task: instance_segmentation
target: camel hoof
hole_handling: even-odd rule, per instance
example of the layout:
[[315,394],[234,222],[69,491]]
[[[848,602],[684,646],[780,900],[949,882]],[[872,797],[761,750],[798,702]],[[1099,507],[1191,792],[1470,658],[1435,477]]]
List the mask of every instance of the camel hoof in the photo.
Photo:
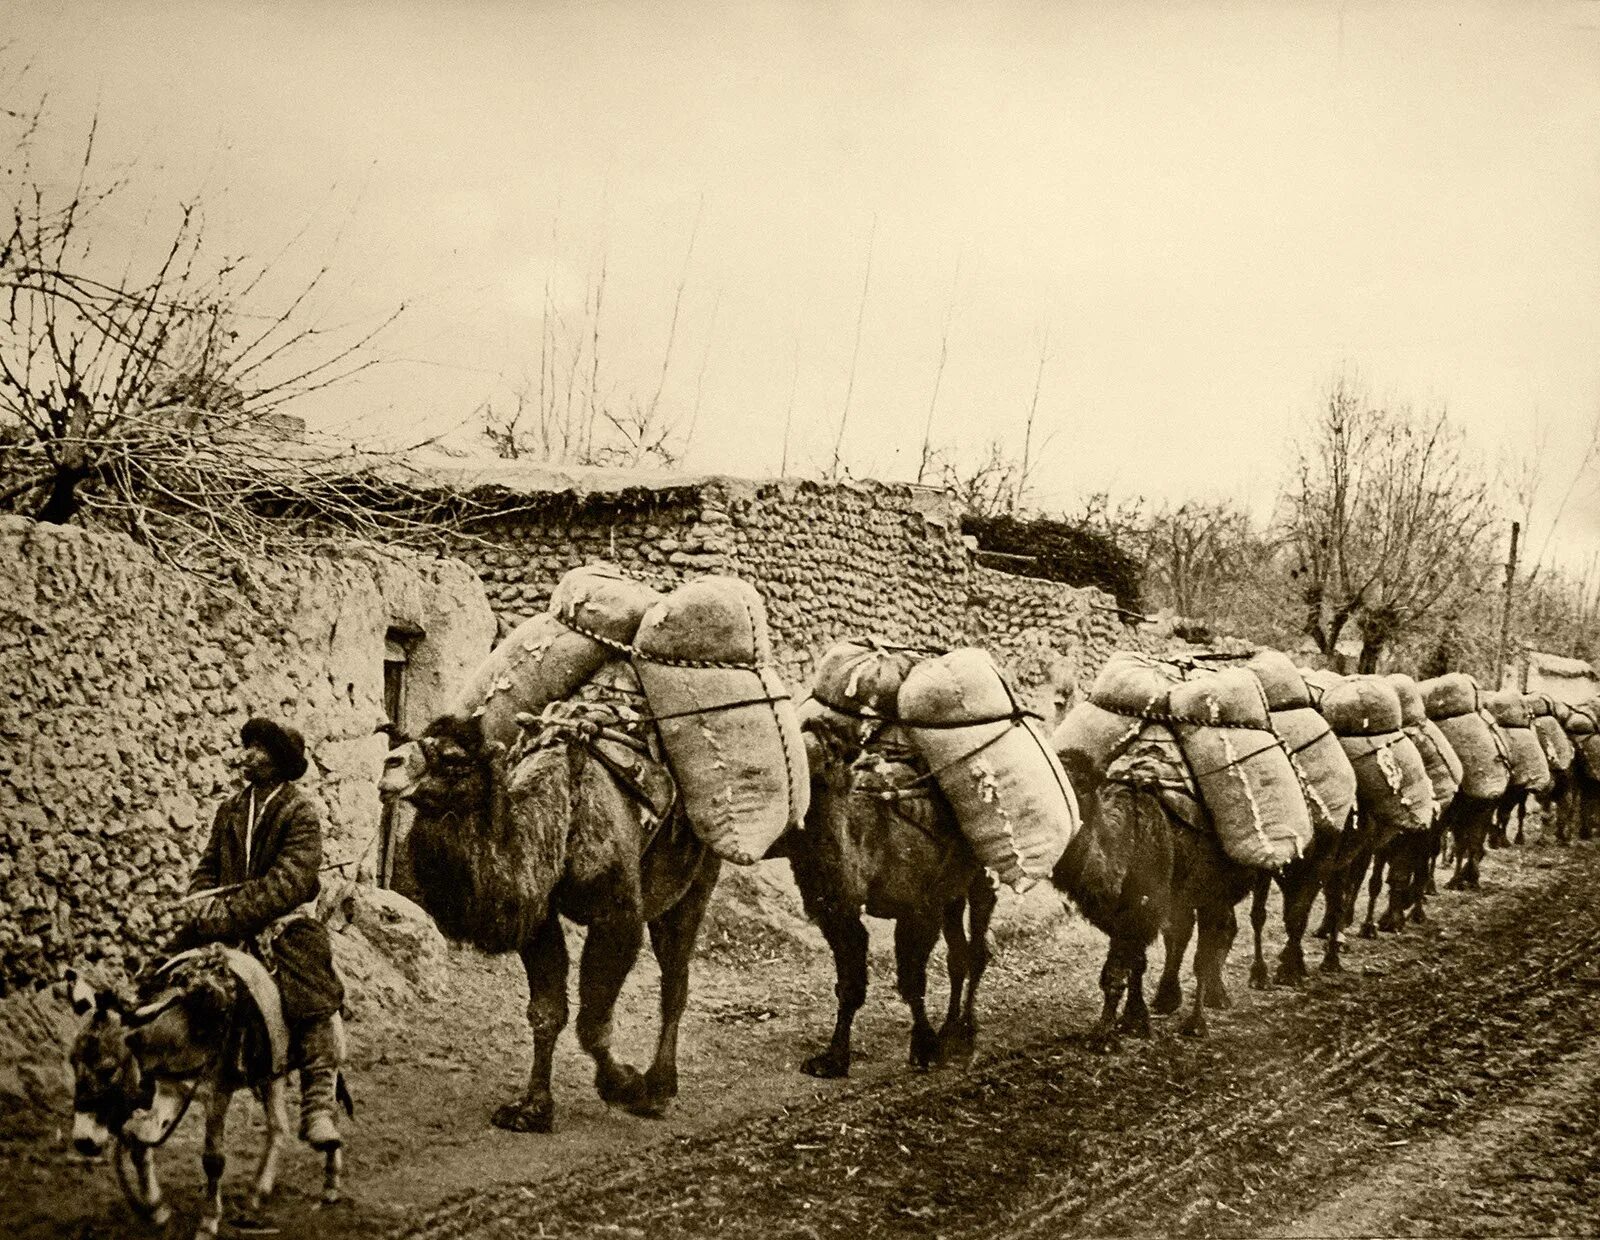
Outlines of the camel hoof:
[[914,1027],[911,1035],[908,1056],[908,1065],[919,1070],[928,1070],[937,1059],[939,1048],[939,1039],[932,1027]]
[[945,1024],[939,1035],[938,1062],[942,1065],[953,1065],[964,1066],[970,1063],[975,1053],[976,1030],[971,1022],[962,1020]]
[[1343,966],[1337,956],[1325,956],[1319,966],[1320,973],[1329,974],[1334,974],[1343,972]]
[[1466,881],[1460,876],[1456,876],[1446,883],[1446,889],[1452,891],[1461,891],[1466,889],[1467,885]]
[[524,1100],[517,1103],[506,1104],[496,1109],[491,1118],[492,1125],[501,1129],[514,1132],[547,1134],[553,1132],[553,1103],[548,1100]]
[[1424,924],[1428,920],[1423,906],[1419,903],[1409,912],[1409,921],[1413,924]]
[[1181,985],[1175,983],[1171,984],[1163,981],[1158,989],[1151,1007],[1152,1011],[1159,1015],[1171,1015],[1181,1008],[1183,1000]]
[[840,1079],[848,1076],[850,1059],[848,1052],[839,1054],[830,1049],[804,1060],[799,1067],[803,1074],[822,1079]]
[[1394,933],[1403,932],[1405,925],[1405,914],[1385,914],[1379,923],[1379,929],[1385,932]]
[[1125,1013],[1118,1021],[1115,1028],[1118,1034],[1141,1039],[1148,1039],[1151,1035],[1151,1026],[1148,1011],[1140,1011],[1136,1013]]
[[1313,932],[1313,937],[1320,939],[1326,939],[1330,937],[1331,929],[1326,923],[1318,926]]
[[173,1216],[173,1212],[171,1207],[163,1203],[158,1205],[149,1211],[147,1215],[147,1221],[152,1227],[163,1228],[170,1222]]
[[1251,989],[1262,990],[1267,989],[1269,985],[1269,975],[1264,961],[1254,961],[1251,967],[1248,979],[1248,984]]
[[653,1066],[645,1074],[645,1085],[648,1096],[664,1102],[676,1098],[679,1091],[677,1074],[675,1066],[659,1069]]
[[595,1082],[598,1096],[609,1105],[617,1105],[629,1110],[648,1101],[648,1092],[643,1075],[627,1064],[606,1063],[597,1069]]
[[1379,938],[1376,925],[1372,922],[1368,921],[1363,924],[1359,931],[1359,937],[1370,940]]
[[648,1119],[662,1119],[669,1108],[669,1099],[660,1096],[648,1095],[636,1101],[623,1104],[623,1108],[627,1113],[636,1117]]
[[1109,1024],[1103,1021],[1098,1023],[1087,1033],[1086,1040],[1089,1048],[1092,1052],[1104,1055],[1112,1053],[1118,1048],[1119,1039],[1114,1022]]
[[1192,1039],[1201,1040],[1207,1036],[1207,1027],[1202,1023],[1197,1023],[1190,1021],[1186,1021],[1179,1030],[1181,1036]]
[[1204,1005],[1213,1010],[1229,1010],[1232,1006],[1231,996],[1225,986],[1219,982],[1207,987],[1205,992]]

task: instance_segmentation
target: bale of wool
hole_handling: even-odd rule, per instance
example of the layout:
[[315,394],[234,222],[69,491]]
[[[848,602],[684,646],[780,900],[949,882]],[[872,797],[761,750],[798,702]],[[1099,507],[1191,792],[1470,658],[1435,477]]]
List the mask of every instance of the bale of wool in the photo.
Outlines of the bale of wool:
[[1170,813],[1195,831],[1209,834],[1212,829],[1197,786],[1176,736],[1168,724],[1152,721],[1139,721],[1137,735],[1105,769],[1106,782],[1124,784],[1153,791]]
[[1324,696],[1329,690],[1343,681],[1344,677],[1340,674],[1329,669],[1309,669],[1302,672],[1314,704],[1319,704]]
[[1423,682],[1419,685],[1428,717],[1436,721],[1470,714],[1479,709],[1479,692],[1477,684],[1471,676],[1465,673],[1448,673]]
[[918,661],[918,656],[907,649],[868,639],[841,641],[830,647],[820,660],[813,676],[811,695],[836,710],[848,714],[893,718],[899,689],[910,670]]
[[1514,690],[1505,689],[1483,694],[1481,705],[1503,729],[1524,728],[1531,726],[1531,715],[1521,693]]
[[600,668],[612,655],[604,645],[570,629],[551,613],[539,613],[516,627],[483,661],[454,699],[449,712],[463,718],[479,715],[485,740],[510,746],[519,736],[517,713],[539,714],[548,704],[566,698]]
[[1064,766],[1076,771],[1085,768],[1101,775],[1138,737],[1145,721],[1137,716],[1110,711],[1087,701],[1080,701],[1073,706],[1052,735],[1052,747]]
[[1283,745],[1300,780],[1315,831],[1341,832],[1357,799],[1356,775],[1344,750],[1326,719],[1314,707],[1308,706],[1276,710],[1270,713],[1271,726]]
[[560,579],[552,592],[548,610],[564,623],[578,631],[623,646],[631,644],[646,611],[661,600],[661,594],[651,587],[629,577],[617,566],[601,562],[571,570]]
[[1302,785],[1284,747],[1272,729],[1263,689],[1253,673],[1242,667],[1203,672],[1172,687],[1167,698],[1173,726],[1225,852],[1238,863],[1274,870],[1302,855],[1312,839],[1314,829]]
[[1573,707],[1568,716],[1567,729],[1576,751],[1575,770],[1592,782],[1600,782],[1600,702],[1592,702],[1580,707]]
[[1399,696],[1393,684],[1381,675],[1359,675],[1345,678],[1325,692],[1320,703],[1321,712],[1340,737],[1368,736],[1390,736],[1402,729],[1402,710]]
[[1341,736],[1340,741],[1357,776],[1358,800],[1363,816],[1392,829],[1402,831],[1419,831],[1427,829],[1433,821],[1433,784],[1415,744],[1402,732],[1396,731],[1387,735],[1363,735]]
[[1271,650],[1263,650],[1252,655],[1245,665],[1256,677],[1261,684],[1270,711],[1274,712],[1313,706],[1311,693],[1304,674],[1287,655]]
[[1178,678],[1175,669],[1170,665],[1138,653],[1122,651],[1114,653],[1102,668],[1090,692],[1090,701],[1101,709],[1137,718],[1160,716],[1166,712],[1168,691]]
[[898,716],[953,808],[961,828],[981,862],[1014,889],[1022,892],[1049,875],[1079,827],[1079,815],[1075,794],[1040,726],[1019,711],[1014,695],[989,655],[968,647],[919,663],[907,676],[897,699]]
[[1533,729],[1543,749],[1547,761],[1552,771],[1565,773],[1571,768],[1575,755],[1573,743],[1554,714],[1546,713],[1535,716],[1533,723]]
[[1479,712],[1469,713],[1433,719],[1460,762],[1463,772],[1459,794],[1478,800],[1496,800],[1503,795],[1509,785],[1509,758],[1491,720]]
[[719,856],[740,865],[760,859],[785,830],[802,822],[809,800],[809,767],[794,705],[783,682],[770,665],[771,645],[762,599],[748,583],[733,577],[707,576],[681,586],[645,612],[634,641],[634,665],[647,696],[691,824]]
[[1512,787],[1538,793],[1548,791],[1553,781],[1543,747],[1532,728],[1532,717],[1520,691],[1505,689],[1484,695],[1483,706],[1504,733],[1510,758]]
[[1400,702],[1402,727],[1407,729],[1421,725],[1427,718],[1426,708],[1419,685],[1415,679],[1403,673],[1390,673],[1385,678],[1394,689]]
[[1435,802],[1441,812],[1452,802],[1460,789],[1464,774],[1462,763],[1437,723],[1424,717],[1419,724],[1405,726],[1404,730],[1418,750],[1433,786]]

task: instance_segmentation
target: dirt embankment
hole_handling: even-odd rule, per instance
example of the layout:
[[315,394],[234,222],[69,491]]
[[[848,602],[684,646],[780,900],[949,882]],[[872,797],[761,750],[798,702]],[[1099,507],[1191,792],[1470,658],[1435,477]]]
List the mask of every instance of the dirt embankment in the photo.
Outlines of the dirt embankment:
[[[310,1210],[316,1167],[303,1150],[289,1161],[270,1222],[282,1236],[820,1236],[1593,1234],[1600,1226],[1600,1202],[1588,1179],[1600,1125],[1600,846],[1532,846],[1492,854],[1482,895],[1445,895],[1431,905],[1433,921],[1377,943],[1352,942],[1345,973],[1296,991],[1246,991],[1247,942],[1241,938],[1227,972],[1236,1005],[1196,1044],[1160,1020],[1155,1038],[1096,1055],[1080,1036],[1097,1011],[1101,938],[1077,921],[1004,940],[984,992],[980,1056],[969,1070],[916,1075],[903,1068],[907,1026],[882,954],[875,957],[872,997],[858,1022],[858,1062],[850,1082],[813,1082],[795,1066],[825,1039],[832,1017],[832,971],[825,954],[721,943],[698,968],[680,1063],[683,1093],[672,1115],[658,1124],[607,1111],[592,1094],[586,1062],[565,1037],[557,1064],[558,1133],[541,1139],[488,1129],[488,1111],[520,1090],[529,1048],[516,963],[460,960],[450,993],[395,1024],[354,1029],[359,1116],[350,1126],[350,1201],[330,1212]],[[0,1143],[0,1231],[29,1237],[123,1235],[129,1229],[108,1167],[76,1163],[48,1134]],[[618,1011],[621,1048],[642,1059],[653,1033],[654,972],[642,966]],[[163,1164],[177,1204],[192,1206],[199,1177],[196,1121],[189,1120]],[[239,1103],[233,1147],[238,1186],[260,1134]]]

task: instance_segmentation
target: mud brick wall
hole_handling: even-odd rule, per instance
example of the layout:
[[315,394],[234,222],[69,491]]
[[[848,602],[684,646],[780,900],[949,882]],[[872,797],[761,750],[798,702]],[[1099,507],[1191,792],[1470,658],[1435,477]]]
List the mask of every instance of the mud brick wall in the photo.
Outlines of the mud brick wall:
[[986,569],[975,564],[950,498],[932,490],[875,482],[753,481],[721,478],[661,491],[532,496],[516,513],[478,526],[453,551],[477,569],[504,631],[545,606],[555,582],[570,568],[598,559],[608,560],[663,589],[704,572],[739,574],[757,587],[766,602],[779,668],[792,686],[805,685],[817,656],[840,638],[870,634],[905,644],[947,648],[971,643],[989,648],[1012,673],[1034,708],[1046,714],[1059,688],[1085,688],[1113,648],[1143,645],[1134,629],[1122,624],[1110,595]]
[[170,932],[171,918],[158,907],[181,891],[204,844],[216,803],[236,787],[237,729],[253,713],[271,714],[303,731],[312,767],[303,783],[328,810],[326,862],[355,861],[373,837],[379,814],[375,785],[386,745],[372,730],[382,718],[385,641],[390,629],[411,634],[410,691],[413,714],[425,719],[489,649],[494,622],[476,578],[461,563],[360,552],[319,561],[257,563],[236,589],[209,585],[165,568],[123,537],[0,517],[0,795],[0,990],[56,975],[62,965],[144,954]]

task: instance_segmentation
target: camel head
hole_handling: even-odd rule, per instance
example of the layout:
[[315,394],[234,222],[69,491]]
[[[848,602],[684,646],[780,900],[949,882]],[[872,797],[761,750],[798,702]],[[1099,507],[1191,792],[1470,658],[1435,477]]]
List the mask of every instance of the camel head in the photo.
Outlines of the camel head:
[[492,779],[491,763],[498,747],[485,746],[480,719],[447,715],[434,720],[417,740],[407,740],[389,751],[379,783],[380,796],[409,801],[425,814],[487,811]]

